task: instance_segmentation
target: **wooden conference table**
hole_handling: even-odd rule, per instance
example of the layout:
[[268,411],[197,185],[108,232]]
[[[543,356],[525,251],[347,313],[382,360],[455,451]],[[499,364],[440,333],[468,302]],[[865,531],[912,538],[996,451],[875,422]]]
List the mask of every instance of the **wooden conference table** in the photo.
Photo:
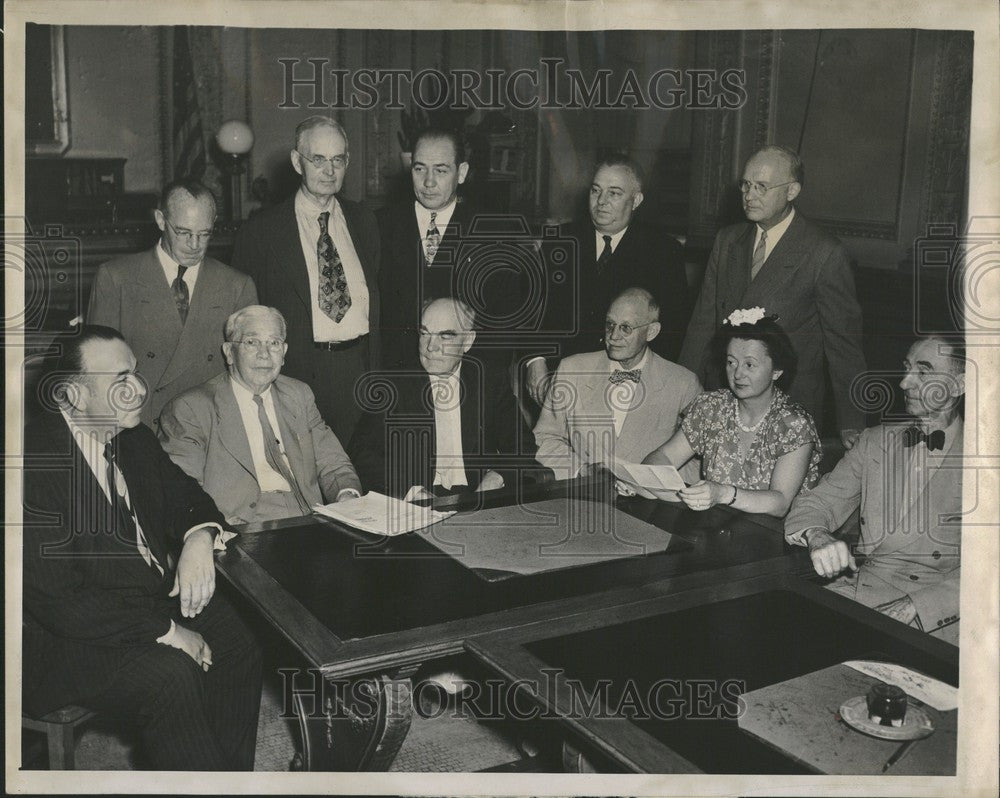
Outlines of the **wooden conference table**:
[[[721,508],[698,513],[676,504],[635,498],[616,499],[606,482],[576,480],[435,500],[437,509],[456,509],[471,522],[493,507],[565,498],[593,503],[615,503],[618,509],[667,533],[663,551],[525,575],[472,569],[416,534],[387,538],[369,535],[317,516],[246,526],[217,561],[220,572],[295,648],[309,667],[292,672],[295,710],[303,730],[306,768],[317,770],[387,770],[404,739],[412,716],[412,678],[422,664],[467,651],[496,677],[535,686],[517,701],[543,709],[542,718],[601,769],[652,772],[807,772],[739,730],[731,717],[676,723],[609,717],[607,712],[575,712],[565,705],[566,690],[591,689],[602,680],[648,688],[663,671],[655,666],[671,656],[670,676],[711,685],[697,688],[712,712],[738,694],[848,660],[880,654],[952,683],[957,679],[957,650],[807,582],[812,567],[802,551],[788,552],[778,520]],[[724,758],[704,752],[728,751]]]

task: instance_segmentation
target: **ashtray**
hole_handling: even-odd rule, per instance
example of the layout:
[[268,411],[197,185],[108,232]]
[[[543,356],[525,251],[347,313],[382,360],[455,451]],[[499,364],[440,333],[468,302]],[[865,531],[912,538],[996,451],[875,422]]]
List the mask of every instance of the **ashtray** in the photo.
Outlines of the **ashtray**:
[[933,733],[934,729],[933,723],[923,708],[913,705],[909,706],[905,717],[901,726],[886,726],[869,718],[866,695],[850,698],[842,704],[839,711],[841,718],[851,727],[869,736],[887,740],[904,741],[926,737]]

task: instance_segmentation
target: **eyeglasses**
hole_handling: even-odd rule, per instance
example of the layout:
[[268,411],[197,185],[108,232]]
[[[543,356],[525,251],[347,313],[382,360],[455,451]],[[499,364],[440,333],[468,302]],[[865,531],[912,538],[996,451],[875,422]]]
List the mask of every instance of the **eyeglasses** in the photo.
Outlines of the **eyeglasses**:
[[348,153],[333,156],[328,158],[318,155],[308,155],[297,150],[302,159],[308,162],[317,169],[323,169],[327,164],[331,165],[334,169],[342,169],[346,167],[348,163],[349,157]]
[[235,341],[248,349],[253,349],[259,351],[264,348],[272,352],[280,351],[285,344],[285,340],[275,339],[263,339],[252,337],[241,339]]
[[737,183],[740,192],[744,194],[751,191],[760,196],[766,195],[770,190],[797,182],[794,180],[769,186],[762,183],[745,180],[742,180]]
[[605,331],[607,336],[613,336],[617,329],[623,337],[628,337],[637,330],[648,326],[655,322],[650,322],[634,326],[627,323],[617,324],[608,320],[605,325]]
[[174,234],[187,245],[199,245],[203,240],[207,242],[213,234],[214,230],[206,230],[195,232],[185,229],[178,229],[168,220],[164,217],[164,221]]

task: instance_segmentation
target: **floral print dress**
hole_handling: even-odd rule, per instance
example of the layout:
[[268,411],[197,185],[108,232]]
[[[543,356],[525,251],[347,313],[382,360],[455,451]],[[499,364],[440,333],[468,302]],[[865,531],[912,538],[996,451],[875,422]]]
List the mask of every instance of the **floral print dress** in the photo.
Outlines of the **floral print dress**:
[[681,427],[692,449],[702,457],[702,474],[705,479],[747,490],[766,490],[770,488],[772,473],[778,458],[811,442],[813,447],[802,489],[812,488],[818,480],[818,467],[821,457],[821,445],[813,419],[801,405],[792,401],[779,389],[775,388],[775,395],[767,414],[758,428],[745,458],[740,453],[740,431],[737,425],[737,399],[728,388],[704,393],[693,401],[684,418]]

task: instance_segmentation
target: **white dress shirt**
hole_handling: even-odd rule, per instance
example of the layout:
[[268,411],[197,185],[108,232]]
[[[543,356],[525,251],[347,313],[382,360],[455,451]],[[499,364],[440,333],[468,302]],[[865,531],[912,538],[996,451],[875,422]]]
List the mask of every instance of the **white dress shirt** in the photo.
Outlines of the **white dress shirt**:
[[[229,379],[239,408],[249,445],[254,468],[261,492],[291,492],[291,487],[286,479],[268,463],[265,450],[262,426],[260,422],[257,404],[253,401],[254,393],[233,379]],[[291,473],[292,470],[287,459],[274,406],[272,392],[270,386],[262,395],[264,409],[278,443],[278,447]]]
[[459,374],[461,365],[454,373],[446,376],[430,375],[432,398],[434,405],[436,456],[434,461],[435,472],[433,484],[440,485],[449,490],[458,485],[468,485],[463,455],[461,419],[461,390]]
[[[363,269],[349,232],[343,212],[335,196],[325,208],[318,205],[300,189],[295,198],[294,204],[301,244],[307,268],[311,303],[314,340],[318,342],[332,342],[339,343],[354,340],[369,333],[369,293]],[[351,299],[351,306],[340,322],[336,322],[321,310],[318,303],[320,267],[318,253],[318,243],[320,234],[319,215],[329,211],[328,231],[340,258]]]
[[[595,228],[596,256],[599,260],[603,252],[605,244],[604,240],[604,236],[609,234],[602,233]],[[616,251],[617,247],[628,228],[627,226],[617,233],[610,235],[611,240],[610,244],[612,253]]]
[[[793,220],[795,213],[794,206],[787,216],[781,221],[766,231],[767,235],[765,243],[765,253],[763,263],[767,260],[771,253],[785,233]],[[759,224],[755,226],[754,252],[756,248],[764,231]]]
[[[172,285],[178,275],[179,265],[165,250],[163,246],[163,240],[161,239],[159,244],[156,248],[156,253],[165,275],[168,285]],[[189,302],[193,299],[195,286],[200,270],[201,261],[193,266],[187,267],[182,279],[186,283],[188,290]]]

